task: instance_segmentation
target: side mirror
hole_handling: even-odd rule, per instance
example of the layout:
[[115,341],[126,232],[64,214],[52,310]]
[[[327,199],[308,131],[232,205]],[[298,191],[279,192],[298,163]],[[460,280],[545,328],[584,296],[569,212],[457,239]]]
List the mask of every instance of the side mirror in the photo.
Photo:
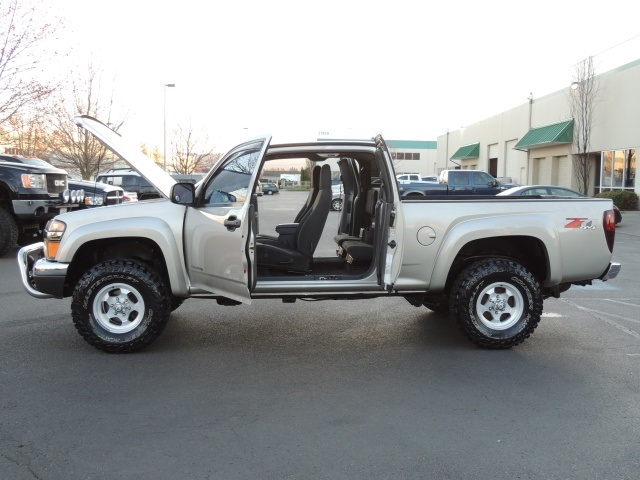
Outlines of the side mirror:
[[194,204],[195,198],[195,188],[194,184],[190,183],[177,183],[171,187],[170,201],[173,203],[181,205],[190,206]]
[[499,186],[499,182],[496,180],[495,179],[492,183],[493,188],[494,187],[498,187]]

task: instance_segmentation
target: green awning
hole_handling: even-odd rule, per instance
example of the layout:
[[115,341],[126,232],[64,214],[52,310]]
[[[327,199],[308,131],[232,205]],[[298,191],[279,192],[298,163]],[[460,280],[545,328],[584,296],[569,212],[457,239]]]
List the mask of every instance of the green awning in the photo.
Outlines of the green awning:
[[456,152],[450,159],[457,159],[462,160],[479,158],[480,142],[460,147]]
[[554,124],[536,128],[533,128],[527,132],[513,148],[522,151],[528,151],[532,149],[564,144],[569,144],[573,143],[573,119]]

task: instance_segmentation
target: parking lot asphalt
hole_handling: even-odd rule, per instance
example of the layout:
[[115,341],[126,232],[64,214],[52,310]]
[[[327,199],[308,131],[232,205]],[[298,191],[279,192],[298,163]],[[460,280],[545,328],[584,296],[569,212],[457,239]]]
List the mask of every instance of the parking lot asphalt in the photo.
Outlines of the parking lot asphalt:
[[[611,281],[568,290],[560,299],[547,299],[541,324],[527,343],[504,352],[478,349],[464,340],[446,316],[411,306],[401,298],[285,304],[273,299],[235,307],[218,306],[215,301],[189,299],[176,311],[161,338],[141,353],[114,356],[96,351],[81,339],[71,323],[69,300],[37,300],[27,295],[20,284],[14,252],[0,259],[0,474],[1,480],[150,479],[594,479],[637,479],[640,468],[640,307],[637,282],[640,277],[640,212],[624,212],[617,234],[613,257],[624,265],[619,277]],[[277,223],[291,219],[305,194],[287,191],[260,199],[261,232],[268,234]],[[331,251],[333,231],[329,231],[320,247]],[[338,213],[330,212],[327,228],[337,225]]]

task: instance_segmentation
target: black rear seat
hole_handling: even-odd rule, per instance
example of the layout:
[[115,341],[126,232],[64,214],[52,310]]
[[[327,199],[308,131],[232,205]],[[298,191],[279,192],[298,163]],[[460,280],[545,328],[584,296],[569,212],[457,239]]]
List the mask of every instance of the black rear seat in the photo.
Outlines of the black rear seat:
[[360,265],[369,264],[373,257],[374,249],[373,245],[374,239],[376,209],[378,204],[379,193],[379,189],[371,189],[367,194],[366,213],[370,220],[370,223],[368,227],[361,229],[361,235],[358,237],[351,237],[343,239],[338,250],[339,255],[345,258],[348,264],[353,265]]
[[[379,195],[379,189],[375,188],[372,188],[366,192],[366,199],[364,207],[365,211],[365,222],[366,227],[360,229],[360,234],[357,236],[345,234],[339,234],[334,237],[334,241],[341,247],[345,241],[364,241],[368,243],[372,243],[375,214],[375,210]],[[340,253],[340,247],[338,252]]]

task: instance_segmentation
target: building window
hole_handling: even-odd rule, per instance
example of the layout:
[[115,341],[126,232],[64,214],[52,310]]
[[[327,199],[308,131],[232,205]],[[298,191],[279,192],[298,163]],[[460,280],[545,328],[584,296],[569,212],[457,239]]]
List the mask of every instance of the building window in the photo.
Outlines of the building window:
[[601,158],[600,191],[619,189],[635,189],[635,179],[637,160],[637,149],[629,149],[627,150],[603,151]]
[[392,158],[392,159],[397,160],[420,160],[421,153],[417,152],[391,152]]

